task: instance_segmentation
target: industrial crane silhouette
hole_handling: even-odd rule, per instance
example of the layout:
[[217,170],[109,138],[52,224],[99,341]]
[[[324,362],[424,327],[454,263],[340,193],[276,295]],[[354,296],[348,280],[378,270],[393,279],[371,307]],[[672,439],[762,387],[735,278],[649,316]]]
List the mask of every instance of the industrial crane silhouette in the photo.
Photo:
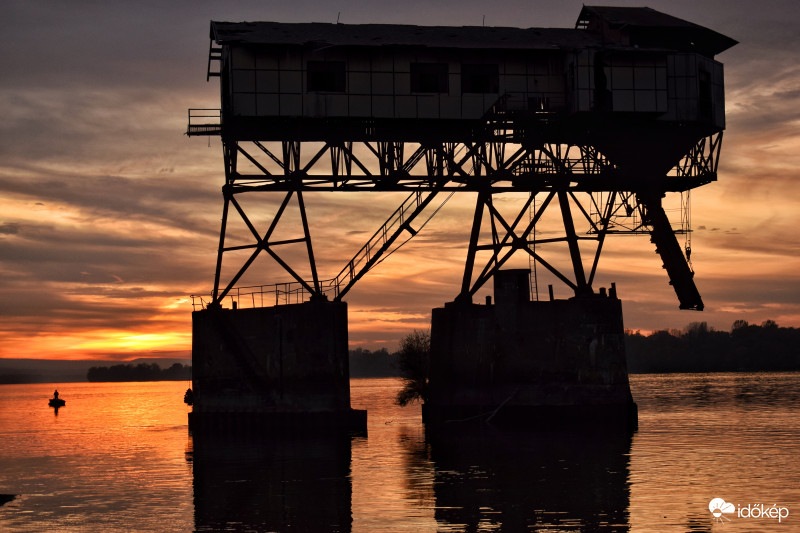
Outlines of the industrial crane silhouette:
[[[402,243],[416,235],[427,220],[453,194],[472,193],[475,205],[461,286],[454,302],[469,305],[474,295],[519,252],[568,287],[576,298],[596,296],[594,285],[606,236],[622,233],[648,233],[683,309],[702,310],[704,305],[694,281],[690,244],[682,247],[675,234],[690,233],[686,200],[679,228],[672,227],[663,199],[716,181],[724,124],[723,68],[713,57],[737,43],[728,36],[651,9],[584,6],[573,29],[545,28],[444,27],[257,22],[211,22],[207,76],[220,78],[221,109],[189,109],[188,136],[221,136],[225,173],[222,220],[212,295],[198,299],[197,310],[219,310],[228,297],[236,307],[263,307],[308,301],[341,302],[359,280]],[[319,276],[304,195],[321,191],[405,192],[409,195],[348,262],[329,278]],[[261,255],[270,257],[286,271],[291,281],[254,287],[236,286]],[[282,198],[268,224],[259,228],[242,198],[267,195]],[[525,193],[525,200],[511,213],[502,213],[495,200],[511,193]],[[284,239],[276,231],[284,218],[299,221],[298,236]],[[559,235],[540,235],[536,229],[549,217],[560,221]],[[563,266],[545,252],[560,245],[569,261]],[[303,250],[301,263],[286,259]],[[234,221],[244,232],[230,230]]]

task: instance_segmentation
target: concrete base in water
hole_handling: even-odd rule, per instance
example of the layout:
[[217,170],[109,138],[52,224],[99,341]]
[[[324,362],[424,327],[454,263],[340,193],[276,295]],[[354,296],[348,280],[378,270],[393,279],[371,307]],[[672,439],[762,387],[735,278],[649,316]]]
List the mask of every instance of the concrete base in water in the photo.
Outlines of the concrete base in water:
[[347,328],[347,305],[343,302],[312,301],[300,304],[254,309],[207,309],[193,312],[193,411],[189,417],[190,428],[194,431],[244,428],[289,431],[323,430],[340,429],[358,431],[366,431],[366,412],[350,409],[350,400]]
[[[526,280],[523,292],[521,271],[500,271],[495,278],[495,305],[452,303],[433,310],[431,334],[431,362],[428,400],[422,408],[425,422],[488,420],[501,425],[531,427],[618,425],[633,429],[637,428],[637,410],[630,391],[626,365],[621,304],[615,295],[589,295],[585,297],[541,302],[528,300]],[[502,285],[515,276],[519,278],[519,291],[508,290]]]

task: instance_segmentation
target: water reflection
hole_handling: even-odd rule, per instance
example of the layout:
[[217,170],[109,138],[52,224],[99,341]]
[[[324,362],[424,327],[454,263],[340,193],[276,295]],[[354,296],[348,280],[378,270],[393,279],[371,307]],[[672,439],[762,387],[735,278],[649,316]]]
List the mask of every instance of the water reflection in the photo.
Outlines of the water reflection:
[[[289,530],[377,532],[500,530],[598,530],[678,532],[720,531],[724,533],[760,531],[783,532],[798,530],[796,512],[800,505],[800,373],[773,374],[633,375],[630,383],[640,408],[640,428],[632,439],[589,433],[566,435],[544,433],[517,437],[492,433],[489,427],[473,436],[449,427],[444,435],[425,434],[418,404],[400,408],[392,403],[401,383],[393,378],[352,380],[352,406],[371,410],[367,439],[317,441],[252,439],[230,443],[225,436],[208,441],[188,438],[183,398],[186,382],[116,383],[76,383],[63,386],[69,404],[56,417],[43,402],[53,391],[51,384],[0,385],[0,531],[130,531]],[[739,505],[754,503],[785,505],[792,513],[785,521],[732,517],[732,521],[717,525],[707,505],[716,496]]]
[[407,498],[422,507],[427,506],[433,506],[435,501],[435,494],[433,488],[435,476],[431,458],[430,448],[429,444],[423,436],[406,428],[401,428],[397,434],[398,443],[403,452],[400,457],[402,461],[405,472],[403,487]]
[[563,531],[582,530],[628,531],[629,487],[628,483],[631,436],[624,432],[599,431],[587,432],[520,432],[500,431],[486,425],[463,428],[454,425],[429,430],[428,435],[435,472],[434,488],[436,504],[435,516],[441,531],[479,531],[486,530],[517,531],[535,528],[556,528]]
[[187,450],[187,460],[193,464],[194,484],[195,530],[200,531],[280,531],[284,530],[345,532],[351,530],[351,503],[352,493],[350,477],[351,446],[350,437],[346,435],[289,436],[247,434],[203,434],[193,436]]

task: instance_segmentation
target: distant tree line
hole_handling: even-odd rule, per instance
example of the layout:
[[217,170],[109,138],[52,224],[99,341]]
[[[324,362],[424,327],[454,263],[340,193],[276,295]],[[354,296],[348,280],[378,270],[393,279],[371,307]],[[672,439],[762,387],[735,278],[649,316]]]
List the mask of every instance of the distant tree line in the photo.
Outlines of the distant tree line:
[[[648,335],[629,330],[625,331],[625,344],[629,373],[776,371],[800,371],[800,328],[780,327],[774,320],[767,320],[758,325],[739,319],[733,323],[731,331],[716,330],[705,322],[692,322],[682,330],[661,330]],[[350,350],[350,377],[404,377],[403,397],[397,400],[405,403],[425,398],[427,366],[430,348],[429,332],[414,331],[402,339],[399,352],[390,353],[385,349],[374,351],[361,348]]]
[[[736,320],[730,331],[716,330],[705,322],[693,322],[681,330],[661,330],[648,335],[629,330],[624,333],[629,373],[768,371],[800,371],[800,328],[781,327],[774,321],[768,320],[759,325],[751,324],[744,320]],[[401,350],[391,353],[385,348],[373,351],[361,347],[350,350],[350,376],[354,378],[371,377],[403,377],[409,381],[404,389],[410,393],[405,402],[422,397],[418,385],[423,382],[418,375],[429,349],[429,336],[424,338],[421,332],[414,332],[401,342]],[[89,382],[191,380],[191,366],[178,363],[162,370],[157,363],[142,364],[122,364],[109,367],[91,367],[86,375]]]
[[350,373],[350,378],[379,377],[402,377],[403,386],[395,398],[396,403],[402,406],[415,401],[424,401],[427,397],[427,389],[430,354],[430,333],[426,330],[415,330],[401,339],[399,351],[390,353],[384,348],[374,351],[362,348],[353,349],[349,351]]
[[89,382],[116,382],[139,381],[190,381],[192,377],[192,366],[175,363],[167,369],[161,369],[157,363],[148,364],[142,363],[136,365],[130,364],[121,364],[108,367],[91,367],[86,374]]
[[767,320],[760,325],[752,325],[744,320],[736,320],[729,331],[716,330],[705,322],[690,323],[684,330],[657,331],[646,336],[638,332],[626,331],[625,341],[629,373],[702,372],[769,371],[789,371],[800,370],[800,328],[780,327],[775,321]]
[[359,347],[349,351],[350,377],[356,378],[365,377],[396,377],[400,375],[397,360],[398,353],[389,353],[387,349],[383,348],[373,351]]

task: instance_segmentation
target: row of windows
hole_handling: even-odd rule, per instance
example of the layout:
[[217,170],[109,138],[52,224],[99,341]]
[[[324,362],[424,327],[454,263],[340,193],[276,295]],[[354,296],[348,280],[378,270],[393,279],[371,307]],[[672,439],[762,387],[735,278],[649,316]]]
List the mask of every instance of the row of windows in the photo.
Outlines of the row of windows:
[[[346,92],[346,70],[344,61],[308,61],[307,66],[307,92]],[[410,63],[410,91],[416,93],[449,93],[448,63]],[[461,85],[462,93],[494,94],[499,92],[499,70],[497,64],[463,64],[461,70]]]

